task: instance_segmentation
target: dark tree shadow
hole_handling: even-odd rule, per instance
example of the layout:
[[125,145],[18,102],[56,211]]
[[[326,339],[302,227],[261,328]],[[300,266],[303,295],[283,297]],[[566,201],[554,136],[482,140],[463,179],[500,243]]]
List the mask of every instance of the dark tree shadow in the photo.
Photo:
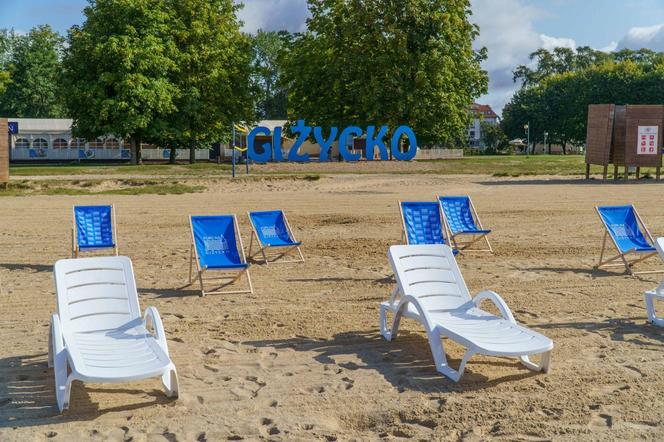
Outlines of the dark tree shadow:
[[0,268],[6,269],[10,271],[15,271],[30,270],[36,272],[53,272],[53,265],[38,264],[20,263],[0,263]]
[[179,298],[193,296],[200,296],[200,289],[195,289],[193,285],[187,285],[172,289],[144,288],[138,289],[140,294],[147,294],[154,295],[158,298]]
[[[649,323],[645,314],[643,317],[626,317],[608,318],[603,320],[589,321],[576,321],[539,324],[537,328],[544,329],[577,329],[586,331],[604,336],[608,336],[611,340],[645,346],[650,346],[664,343],[664,333],[662,333],[662,329]],[[650,341],[644,339],[644,337],[652,340]]]
[[[512,382],[538,375],[519,364],[517,359],[495,358],[479,361],[471,359],[459,383],[455,383],[436,371],[428,342],[421,334],[400,330],[398,338],[388,343],[378,332],[361,331],[341,333],[328,340],[324,340],[299,336],[291,339],[244,342],[248,345],[281,349],[290,348],[298,351],[315,353],[314,359],[322,364],[335,364],[347,370],[369,370],[378,372],[399,391],[411,390],[429,393],[444,392],[461,392],[479,390],[506,382]],[[499,367],[509,367],[514,373],[493,380],[473,371],[474,363]],[[362,363],[348,362],[336,362],[337,358],[343,359],[348,356],[356,356]],[[452,367],[458,367],[461,358],[451,358],[448,354],[448,361]],[[445,340],[445,345],[449,344],[449,340]]]
[[[150,391],[118,388],[108,389],[96,387],[91,388],[76,380],[72,386],[69,409],[62,414],[58,410],[55,394],[53,369],[47,367],[47,354],[35,354],[0,359],[0,371],[2,378],[0,385],[0,427],[22,427],[46,425],[68,422],[93,420],[104,414],[112,412],[128,411],[158,404],[165,404],[173,402],[162,391],[157,389]],[[98,403],[92,402],[89,392],[103,392],[149,396],[154,399],[148,401],[101,409]],[[159,379],[155,377],[154,382],[160,385]]]
[[600,179],[593,179],[587,180],[584,178],[564,178],[538,179],[516,179],[500,180],[501,177],[496,177],[497,181],[477,181],[473,183],[488,186],[508,186],[531,185],[583,185],[590,186],[605,185],[609,184],[614,185],[645,185],[643,184],[654,185],[663,184],[664,182],[659,182],[653,179],[641,179],[637,180],[633,178],[627,181],[622,179],[618,180],[608,179],[604,181]]
[[627,276],[646,282],[652,282],[657,280],[651,275],[631,275],[625,271],[599,269],[592,267],[530,267],[521,269],[530,272],[550,272],[559,274],[570,273],[588,275],[595,278]]

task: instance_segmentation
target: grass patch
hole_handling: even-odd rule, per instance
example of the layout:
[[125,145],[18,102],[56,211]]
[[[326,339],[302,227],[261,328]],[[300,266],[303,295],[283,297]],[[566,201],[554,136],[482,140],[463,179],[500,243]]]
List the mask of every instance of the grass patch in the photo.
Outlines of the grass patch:
[[161,182],[153,180],[142,181],[138,180],[92,180],[86,181],[76,180],[72,181],[56,180],[41,180],[32,182],[23,180],[11,182],[6,189],[0,189],[0,196],[55,195],[67,195],[71,196],[90,195],[140,195],[147,194],[168,195],[172,194],[179,195],[189,193],[203,192],[207,187],[200,185],[190,185],[177,182]]

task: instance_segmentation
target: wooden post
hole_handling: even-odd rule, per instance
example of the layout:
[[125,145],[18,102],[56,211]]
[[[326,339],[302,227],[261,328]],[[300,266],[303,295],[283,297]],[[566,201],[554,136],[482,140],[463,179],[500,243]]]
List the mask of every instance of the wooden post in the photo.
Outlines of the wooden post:
[[589,180],[590,176],[590,163],[586,163],[585,178],[587,180]]
[[656,180],[659,181],[660,181],[660,178],[661,166],[657,166],[656,171]]
[[628,179],[629,170],[629,166],[625,165],[624,172],[624,180],[627,181]]
[[608,165],[605,164],[603,168],[603,180],[606,181],[608,172]]
[[618,166],[616,165],[614,165],[613,179],[616,180],[618,180]]
[[636,168],[636,178],[637,180],[640,179],[640,168],[638,165]]
[[0,187],[7,188],[9,181],[9,137],[7,119],[0,118]]

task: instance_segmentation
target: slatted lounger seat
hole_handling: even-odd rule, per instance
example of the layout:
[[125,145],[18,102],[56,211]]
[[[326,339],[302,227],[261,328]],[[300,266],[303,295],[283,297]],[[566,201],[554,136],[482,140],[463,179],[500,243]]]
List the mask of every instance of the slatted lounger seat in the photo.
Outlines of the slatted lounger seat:
[[[388,340],[396,338],[401,316],[419,321],[426,330],[435,365],[438,371],[456,382],[461,378],[467,361],[475,354],[505,357],[517,357],[528,369],[548,372],[553,341],[543,335],[517,324],[509,308],[499,295],[491,291],[484,291],[471,298],[451,249],[445,245],[391,246],[389,253],[389,259],[397,280],[397,286],[389,301],[380,304],[380,326],[382,335]],[[457,371],[448,365],[441,338],[448,338],[466,347],[466,352]],[[496,305],[502,317],[496,316],[481,309],[479,304],[488,299]],[[530,361],[529,355],[541,354],[541,360],[538,365]],[[392,328],[388,329],[387,314],[393,315]]]
[[68,408],[72,380],[97,383],[120,383],[160,376],[167,395],[177,398],[179,389],[176,368],[169,356],[165,333],[158,311],[153,307],[148,307],[141,315],[131,261],[125,257],[101,257],[63,260],[57,262],[54,267],[58,312],[52,316],[49,338],[49,366],[54,368],[57,404],[60,411]]
[[[664,281],[662,281],[656,289],[645,292],[645,302],[649,321],[655,325],[662,327],[664,327],[664,318],[656,316],[655,301],[664,302]],[[664,261],[664,238],[658,238],[655,242],[655,247],[662,261]]]

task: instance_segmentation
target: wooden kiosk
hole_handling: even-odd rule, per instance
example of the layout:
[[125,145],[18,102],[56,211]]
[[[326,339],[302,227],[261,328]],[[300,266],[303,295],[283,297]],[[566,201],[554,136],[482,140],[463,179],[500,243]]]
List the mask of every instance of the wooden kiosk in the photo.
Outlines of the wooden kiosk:
[[586,165],[586,179],[589,179],[591,164],[604,166],[603,179],[607,179],[608,166],[613,163],[614,169],[614,179],[618,178],[618,167],[624,167],[624,179],[628,180],[628,172],[630,167],[635,167],[637,180],[640,176],[640,167],[656,167],[656,179],[660,181],[662,160],[662,152],[664,132],[664,105],[630,105],[620,106],[612,104],[589,105],[587,132]]

